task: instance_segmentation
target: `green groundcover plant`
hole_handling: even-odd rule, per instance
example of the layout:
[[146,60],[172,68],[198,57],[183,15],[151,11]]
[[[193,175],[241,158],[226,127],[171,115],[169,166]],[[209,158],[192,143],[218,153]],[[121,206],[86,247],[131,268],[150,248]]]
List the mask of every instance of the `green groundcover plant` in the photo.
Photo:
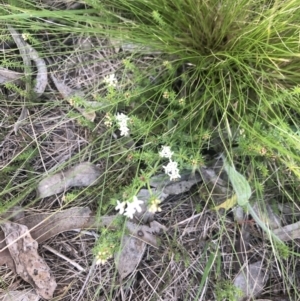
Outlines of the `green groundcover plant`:
[[[114,192],[110,205],[129,218],[140,207],[136,196],[141,187],[147,186],[151,177],[161,170],[169,175],[171,180],[179,179],[181,170],[189,169],[193,172],[206,163],[202,152],[212,150],[216,153],[224,152],[238,162],[239,169],[242,175],[254,171],[254,177],[248,181],[258,197],[267,189],[292,183],[288,188],[281,188],[287,202],[296,202],[297,192],[294,188],[299,185],[300,139],[299,117],[300,77],[299,25],[300,13],[298,1],[230,0],[201,1],[197,0],[133,0],[102,1],[92,0],[83,0],[83,6],[73,10],[60,10],[35,1],[8,1],[0,8],[0,22],[12,24],[19,30],[32,37],[42,56],[50,55],[39,40],[39,33],[46,30],[57,36],[66,33],[80,33],[105,36],[124,51],[130,46],[134,49],[127,55],[119,69],[104,79],[105,89],[95,97],[103,106],[101,110],[105,112],[105,123],[108,135],[119,129],[121,137],[115,149],[110,149],[108,154],[137,167],[136,175],[126,187]],[[116,250],[117,234],[107,232],[95,248],[98,262],[102,263]],[[157,58],[150,67],[142,68],[139,62],[146,54]],[[154,197],[149,203],[149,211],[160,211],[159,201]],[[76,103],[89,108],[84,99],[78,98]],[[138,147],[127,147],[133,141]]]

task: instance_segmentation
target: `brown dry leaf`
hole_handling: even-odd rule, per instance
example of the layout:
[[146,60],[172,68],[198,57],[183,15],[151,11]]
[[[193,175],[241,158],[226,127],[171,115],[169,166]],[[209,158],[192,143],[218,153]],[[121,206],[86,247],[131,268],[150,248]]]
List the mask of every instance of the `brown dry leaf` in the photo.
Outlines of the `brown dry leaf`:
[[31,284],[39,295],[45,299],[50,300],[53,296],[53,294],[57,285],[55,280],[51,273],[50,269],[44,260],[44,259],[39,256],[37,251],[38,247],[38,243],[32,238],[27,227],[16,223],[7,222],[0,225],[5,235],[5,240],[11,256],[14,261],[16,269],[16,273],[27,282]]
[[[91,210],[86,207],[74,207],[61,212],[49,213],[42,213],[34,214],[27,216],[18,216],[17,221],[20,224],[26,225],[30,232],[33,239],[37,240],[39,244],[58,234],[67,231],[74,229],[78,229],[96,227],[95,221],[95,217],[91,215]],[[9,251],[6,247],[5,239],[3,232],[0,232],[0,266],[4,265],[6,264],[11,270],[15,271],[15,266],[13,260]],[[11,215],[6,215],[2,216],[4,220]],[[16,211],[17,214],[20,211]]]
[[22,291],[10,291],[4,294],[1,294],[0,297],[0,301],[37,301],[41,298],[31,290],[24,290]]
[[[17,222],[20,224],[26,225],[30,231],[32,238],[37,240],[39,244],[60,233],[74,229],[85,229],[98,228],[99,226],[103,226],[114,229],[113,221],[116,216],[103,216],[99,221],[88,207],[75,207],[60,212],[50,213],[40,213],[18,218]],[[154,221],[155,222],[150,223],[151,227],[143,225],[139,225],[129,222],[125,223],[131,235],[155,247],[157,246],[156,236],[152,233],[158,233],[162,230],[166,230],[165,227]],[[0,266],[7,264],[11,270],[15,271],[14,263],[6,245],[3,232],[0,232]]]
[[265,269],[261,266],[263,265],[262,261],[259,261],[244,267],[237,275],[234,281],[234,285],[242,291],[243,295],[236,300],[243,300],[247,298],[254,297],[260,294],[265,284],[268,279],[268,274],[267,276]]
[[116,253],[114,257],[115,259],[115,263],[121,279],[123,279],[131,273],[132,273],[137,266],[140,262],[146,248],[146,243],[139,239],[125,235],[122,240],[121,249],[121,251]]
[[71,187],[84,187],[97,184],[97,179],[100,175],[100,169],[95,165],[91,163],[87,162],[83,162],[65,171],[60,172],[50,176],[44,179],[38,184],[37,191],[39,197],[44,198],[67,190]]

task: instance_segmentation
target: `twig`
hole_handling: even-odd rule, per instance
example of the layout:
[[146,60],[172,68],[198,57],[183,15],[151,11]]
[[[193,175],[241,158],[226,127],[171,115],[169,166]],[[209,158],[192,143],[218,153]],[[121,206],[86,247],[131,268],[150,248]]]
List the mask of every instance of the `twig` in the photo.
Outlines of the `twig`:
[[67,261],[72,265],[78,269],[80,271],[84,271],[86,270],[74,261],[65,256],[51,247],[47,245],[44,245],[43,247],[56,255]]

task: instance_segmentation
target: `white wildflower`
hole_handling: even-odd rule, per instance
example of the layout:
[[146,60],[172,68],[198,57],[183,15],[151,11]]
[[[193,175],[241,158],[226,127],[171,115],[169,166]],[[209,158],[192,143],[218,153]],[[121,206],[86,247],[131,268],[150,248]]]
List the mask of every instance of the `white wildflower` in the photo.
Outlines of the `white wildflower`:
[[115,210],[119,211],[120,214],[123,214],[125,210],[126,202],[120,202],[118,199],[117,202],[117,207],[116,205]]
[[115,116],[115,117],[117,120],[119,124],[127,124],[127,123],[130,118],[126,115],[122,113],[117,113]]
[[102,259],[101,257],[97,257],[96,260],[96,265],[104,265],[107,261],[107,259]]
[[150,213],[161,212],[162,210],[159,206],[159,205],[161,202],[160,200],[156,198],[157,199],[153,199],[155,200],[150,201],[150,205],[148,206],[148,210]]
[[179,169],[177,168],[178,164],[177,162],[173,161],[170,158],[170,162],[166,165],[168,166],[163,166],[164,170],[165,168],[165,173],[169,175],[170,177],[170,181],[175,180],[181,177],[179,173]]
[[142,209],[140,205],[143,204],[143,201],[139,200],[138,199],[135,195],[133,198],[133,202],[127,202],[127,207],[125,211],[124,215],[132,219],[137,210],[137,212],[141,212]]
[[133,202],[129,203],[133,205],[136,210],[136,211],[141,212],[142,209],[141,206],[144,202],[142,200],[138,200],[138,199],[135,195],[133,198]]
[[112,125],[112,118],[110,114],[108,112],[105,116],[105,120],[104,123],[109,129]]
[[108,260],[108,259],[112,257],[111,251],[107,249],[108,250],[103,251],[99,251],[96,256],[96,265],[104,265]]
[[122,113],[117,113],[115,116],[116,119],[121,133],[119,134],[122,136],[128,136],[129,134],[129,128],[127,127],[127,123],[130,118],[126,115]]
[[135,215],[136,210],[133,206],[129,204],[126,209],[124,215],[129,218],[132,219],[133,219],[134,213]]
[[129,136],[129,128],[126,126],[120,126],[119,130],[120,128],[120,135],[123,136]]
[[104,77],[104,83],[107,84],[108,87],[116,87],[118,82],[116,76],[115,78],[115,74],[111,74]]
[[168,146],[162,146],[162,150],[159,153],[160,157],[165,158],[171,159],[171,158],[174,153],[172,152],[170,147]]
[[30,35],[29,33],[22,33],[22,37],[24,40],[25,41],[29,39]]

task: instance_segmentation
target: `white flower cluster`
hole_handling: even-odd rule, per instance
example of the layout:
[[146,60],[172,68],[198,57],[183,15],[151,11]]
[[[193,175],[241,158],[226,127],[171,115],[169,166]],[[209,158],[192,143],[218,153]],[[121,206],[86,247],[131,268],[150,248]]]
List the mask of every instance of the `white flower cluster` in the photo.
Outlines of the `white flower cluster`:
[[150,202],[149,207],[148,205],[148,210],[150,213],[161,212],[162,210],[159,206],[159,204],[162,202],[158,199],[156,198],[151,201]]
[[163,146],[161,151],[159,153],[160,157],[165,158],[171,159],[172,155],[174,154],[171,150],[169,146]]
[[179,173],[178,164],[178,163],[174,161],[173,162],[171,158],[173,154],[169,146],[163,146],[161,151],[159,153],[160,156],[164,158],[168,158],[169,160],[169,164],[168,162],[167,166],[163,166],[164,170],[165,168],[165,173],[169,175],[170,179],[170,181],[175,180],[181,177]]
[[123,136],[128,136],[129,134],[129,128],[127,127],[127,123],[130,118],[126,115],[122,113],[117,113],[115,116],[116,119],[120,130],[121,131],[120,135]]
[[[132,219],[137,210],[137,212],[140,212],[142,210],[140,205],[143,204],[143,201],[139,200],[138,199],[135,195],[132,202],[125,201],[121,202],[118,199],[117,201],[117,205],[114,210],[118,210],[120,214],[122,214],[126,216],[127,217]],[[126,210],[125,208],[126,206]]]
[[118,83],[117,78],[116,79],[115,74],[111,74],[104,77],[104,83],[109,87],[116,87]]
[[97,255],[96,256],[96,265],[104,265],[107,261],[108,259],[112,257],[111,251],[110,253],[108,250],[104,250],[106,251],[99,251]]

